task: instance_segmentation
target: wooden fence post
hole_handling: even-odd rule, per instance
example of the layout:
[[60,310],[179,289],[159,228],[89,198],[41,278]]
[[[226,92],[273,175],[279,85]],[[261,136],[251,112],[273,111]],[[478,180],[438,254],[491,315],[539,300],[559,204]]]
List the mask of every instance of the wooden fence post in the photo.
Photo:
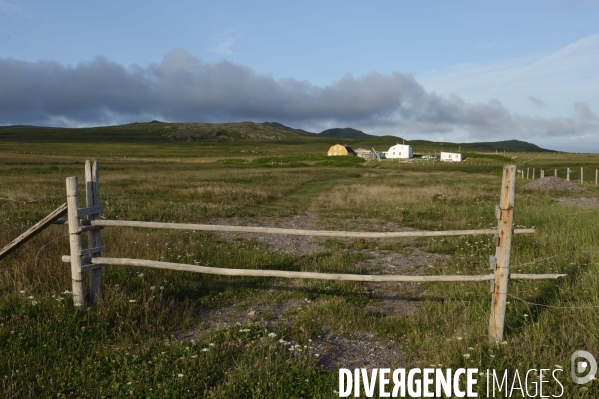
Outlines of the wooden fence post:
[[557,169],[555,169],[554,172],[554,177],[557,177]]
[[599,170],[596,169],[596,175],[595,182],[596,186],[598,184]]
[[[88,208],[100,205],[99,200],[99,172],[97,160],[86,160],[85,168],[86,190],[86,205]],[[101,299],[102,279],[102,269],[104,265],[94,265],[94,269],[90,270],[89,274],[90,294],[90,302],[95,303]],[[102,247],[101,236],[101,228],[97,227],[90,227],[88,231],[88,249],[95,249]],[[100,218],[100,213],[88,215],[88,220],[96,220]],[[101,256],[101,252],[95,252],[90,254],[92,258]]]
[[533,168],[532,178],[534,181],[535,177],[535,168]]
[[527,167],[526,175],[526,179],[529,179],[529,169],[531,168]]
[[515,189],[515,165],[505,165],[503,172],[501,195],[498,217],[498,229],[499,245],[496,251],[497,265],[495,271],[495,284],[492,296],[489,332],[491,342],[499,343],[503,342],[504,324],[510,266],[510,256],[512,236]]
[[84,307],[85,305],[84,287],[83,274],[81,270],[82,265],[81,254],[82,247],[80,222],[78,217],[79,199],[78,177],[68,177],[66,181],[68,216],[69,237],[71,260],[72,288],[73,301],[74,305]]
[[581,173],[580,180],[580,184],[583,184],[584,183],[583,174],[583,167],[581,167]]
[[567,179],[569,182],[570,178],[570,169],[568,166],[567,171]]

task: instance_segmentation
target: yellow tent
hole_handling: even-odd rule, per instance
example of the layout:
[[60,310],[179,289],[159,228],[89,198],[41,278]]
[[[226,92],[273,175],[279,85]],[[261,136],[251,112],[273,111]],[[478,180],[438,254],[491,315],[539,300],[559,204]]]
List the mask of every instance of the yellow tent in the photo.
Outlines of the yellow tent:
[[350,147],[346,145],[340,144],[336,144],[331,147],[328,151],[328,156],[355,156],[357,155],[355,151]]

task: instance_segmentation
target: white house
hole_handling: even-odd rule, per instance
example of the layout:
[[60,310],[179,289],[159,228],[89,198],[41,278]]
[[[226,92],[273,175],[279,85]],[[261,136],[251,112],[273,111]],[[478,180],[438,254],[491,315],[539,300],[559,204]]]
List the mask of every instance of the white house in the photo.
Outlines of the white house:
[[412,148],[410,145],[403,145],[397,144],[390,147],[388,151],[385,154],[387,158],[396,159],[400,158],[401,159],[407,159],[413,157]]
[[440,161],[451,162],[460,162],[464,159],[462,154],[461,153],[457,153],[441,152],[440,155]]

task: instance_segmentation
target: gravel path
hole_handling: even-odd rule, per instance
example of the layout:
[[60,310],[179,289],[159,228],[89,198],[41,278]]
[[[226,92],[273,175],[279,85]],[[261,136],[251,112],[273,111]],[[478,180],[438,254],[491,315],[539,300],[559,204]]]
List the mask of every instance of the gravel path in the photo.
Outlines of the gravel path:
[[559,191],[582,192],[588,191],[575,183],[561,178],[555,177],[545,177],[533,181],[529,183],[522,187],[523,190],[542,191],[550,191],[554,190]]
[[[357,368],[392,367],[400,365],[404,358],[404,352],[396,342],[381,339],[372,333],[349,331],[326,331],[320,335],[312,337],[311,353],[318,358],[318,364],[333,371],[341,367],[353,369]],[[270,303],[264,297],[259,305],[253,302],[234,305],[200,313],[201,324],[194,330],[172,334],[175,339],[186,341],[194,340],[212,331],[239,325],[256,326],[273,331],[292,325],[297,313],[312,303],[309,299],[290,299],[283,302]],[[422,275],[427,268],[442,266],[452,258],[448,255],[428,253],[409,245],[414,239],[403,239],[407,246],[402,249],[402,253],[386,250],[372,249],[354,250],[368,255],[372,258],[357,265],[373,274],[391,274]],[[369,309],[389,315],[409,315],[417,310],[417,302],[423,293],[418,284],[400,283],[365,283],[364,288],[372,298],[380,300],[376,305],[368,305]],[[224,240],[235,243],[250,239],[266,244],[271,250],[284,252],[298,257],[318,252],[331,251],[323,245],[325,237],[292,236],[250,233],[238,233],[220,232],[215,234]],[[215,224],[234,225],[252,225],[313,230],[331,229],[314,214],[306,213],[288,218],[234,219],[216,220]],[[378,223],[371,220],[359,219],[344,220],[338,225],[337,230],[371,231],[409,231],[414,229],[401,227],[393,223]],[[270,291],[287,288],[289,282],[274,284]],[[348,239],[349,244],[354,240]]]

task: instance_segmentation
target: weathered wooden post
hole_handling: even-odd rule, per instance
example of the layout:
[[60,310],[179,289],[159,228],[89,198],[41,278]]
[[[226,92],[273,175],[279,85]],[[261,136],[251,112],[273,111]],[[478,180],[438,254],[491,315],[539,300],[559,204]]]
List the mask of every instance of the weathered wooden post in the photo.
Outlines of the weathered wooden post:
[[[90,208],[99,206],[99,172],[97,160],[86,160],[85,168],[86,190],[86,206]],[[101,299],[102,277],[102,268],[106,265],[93,265],[89,273],[90,295],[90,302],[94,303]],[[101,231],[102,227],[96,226],[91,226],[86,228],[88,231],[88,252],[91,257],[99,257],[104,249],[101,240]],[[98,220],[100,216],[100,209],[95,213],[88,215],[87,220]]]
[[532,178],[534,181],[535,177],[535,168],[533,168]]
[[568,166],[567,171],[567,179],[569,182],[570,178],[570,169]]
[[584,182],[583,175],[583,167],[581,167],[580,183],[581,184],[585,183]]
[[510,269],[510,256],[513,227],[513,217],[515,190],[515,165],[506,165],[503,171],[502,186],[499,210],[497,211],[498,225],[498,246],[496,252],[495,285],[492,296],[489,332],[491,342],[499,343],[503,342],[504,324],[508,284]]
[[78,217],[79,199],[78,177],[68,177],[66,181],[68,216],[69,237],[70,247],[70,256],[72,280],[72,288],[73,302],[75,306],[85,307],[84,286],[81,255],[82,248],[81,233],[81,225]]
[[596,177],[595,182],[596,186],[598,184],[599,170],[596,169]]
[[554,177],[557,177],[557,169],[555,169],[554,172]]
[[526,179],[529,179],[529,169],[531,168],[527,167],[526,175]]

